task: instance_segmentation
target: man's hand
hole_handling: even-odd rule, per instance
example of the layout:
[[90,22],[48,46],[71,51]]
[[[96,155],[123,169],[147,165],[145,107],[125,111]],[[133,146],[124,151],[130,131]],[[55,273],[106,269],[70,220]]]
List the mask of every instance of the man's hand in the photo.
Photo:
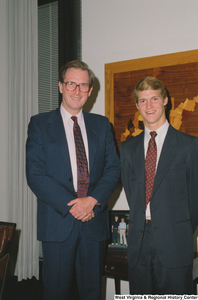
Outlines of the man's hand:
[[86,222],[91,220],[95,215],[93,211],[93,209],[98,202],[95,198],[88,196],[89,197],[78,198],[71,201],[66,205],[71,206],[73,207],[68,211],[78,220],[81,220],[82,222]]

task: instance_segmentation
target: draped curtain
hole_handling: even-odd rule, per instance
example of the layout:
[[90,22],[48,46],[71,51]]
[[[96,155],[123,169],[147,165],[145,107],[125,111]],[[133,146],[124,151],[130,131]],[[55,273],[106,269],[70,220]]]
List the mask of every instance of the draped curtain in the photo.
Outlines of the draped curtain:
[[27,135],[27,127],[30,117],[38,112],[38,51],[37,14],[37,0],[7,0],[7,56],[8,58],[7,63],[8,109],[8,151],[9,163],[8,163],[10,215],[10,219],[17,224],[17,230],[19,241],[17,260],[15,271],[15,275],[17,275],[19,280],[30,278],[33,276],[39,278],[39,249],[36,237],[36,214],[37,206],[35,197],[28,187],[26,182],[25,169],[25,146]]

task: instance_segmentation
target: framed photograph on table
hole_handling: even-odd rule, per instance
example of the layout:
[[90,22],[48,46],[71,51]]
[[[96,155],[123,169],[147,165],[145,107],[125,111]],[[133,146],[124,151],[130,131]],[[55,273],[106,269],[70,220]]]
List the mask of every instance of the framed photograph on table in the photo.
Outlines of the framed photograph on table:
[[110,237],[108,245],[108,250],[127,250],[127,243],[129,224],[129,211],[127,210],[112,210],[109,212],[110,214],[109,218],[110,222]]

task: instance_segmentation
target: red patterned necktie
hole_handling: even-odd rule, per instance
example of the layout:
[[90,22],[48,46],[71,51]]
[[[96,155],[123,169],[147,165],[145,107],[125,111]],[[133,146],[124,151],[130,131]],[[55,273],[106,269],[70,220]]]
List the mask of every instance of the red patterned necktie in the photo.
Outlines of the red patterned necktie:
[[148,148],[145,161],[145,183],[146,201],[146,208],[150,200],[152,193],[155,175],[156,168],[157,154],[157,148],[155,140],[155,138],[157,135],[158,134],[154,131],[150,132],[151,137],[148,144]]
[[76,152],[77,164],[77,194],[78,198],[86,197],[87,196],[87,192],[89,185],[90,180],[89,176],[87,159],[84,145],[80,128],[77,122],[77,118],[76,116],[72,116],[71,118],[74,122],[73,128]]

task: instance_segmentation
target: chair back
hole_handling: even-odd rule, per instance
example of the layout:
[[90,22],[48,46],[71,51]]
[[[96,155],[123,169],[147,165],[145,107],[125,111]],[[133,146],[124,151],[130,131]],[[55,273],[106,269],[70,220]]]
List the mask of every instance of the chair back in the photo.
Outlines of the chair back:
[[16,223],[2,222],[0,222],[0,300],[1,300],[4,286],[5,282],[8,264],[10,256],[11,248],[14,236],[14,234],[16,227]]

